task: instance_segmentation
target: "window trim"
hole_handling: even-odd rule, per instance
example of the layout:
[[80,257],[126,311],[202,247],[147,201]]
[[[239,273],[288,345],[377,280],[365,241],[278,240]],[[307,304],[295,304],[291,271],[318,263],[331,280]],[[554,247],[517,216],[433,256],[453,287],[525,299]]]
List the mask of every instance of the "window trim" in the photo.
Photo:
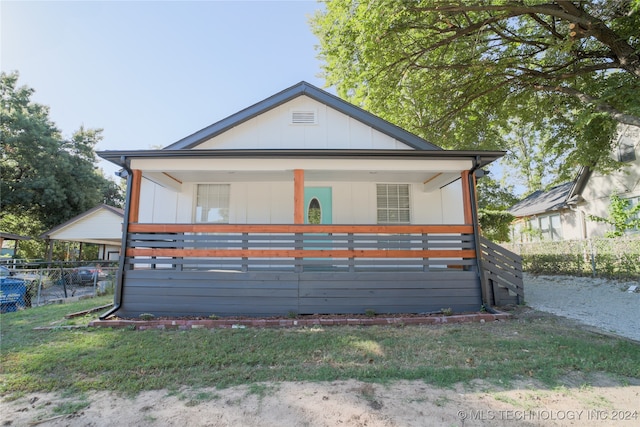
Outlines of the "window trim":
[[[375,189],[376,205],[376,212],[375,216],[377,224],[388,224],[392,225],[397,224],[412,224],[412,208],[413,204],[412,197],[412,184],[408,183],[376,183]],[[380,186],[385,186],[387,189],[387,193],[386,197],[388,203],[388,190],[389,186],[406,187],[407,190],[408,206],[407,208],[403,208],[399,207],[394,210],[398,213],[397,217],[400,218],[399,213],[406,211],[408,217],[408,221],[380,221],[379,214],[381,210],[391,211],[394,208],[381,208],[378,203],[379,193],[378,193]],[[386,217],[389,219],[389,216]]]
[[[194,224],[228,224],[230,221],[231,190],[231,183],[216,183],[204,182],[202,183],[196,183],[194,186],[194,195],[192,216],[192,220]],[[223,187],[223,186],[227,188],[227,206],[226,221],[203,221],[199,220],[198,215],[198,200],[199,190],[201,186],[216,186]]]

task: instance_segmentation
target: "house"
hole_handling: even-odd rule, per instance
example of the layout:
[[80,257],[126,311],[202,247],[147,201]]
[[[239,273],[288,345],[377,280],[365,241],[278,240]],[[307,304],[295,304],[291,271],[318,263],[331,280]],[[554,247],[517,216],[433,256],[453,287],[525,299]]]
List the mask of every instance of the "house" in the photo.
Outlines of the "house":
[[620,125],[618,135],[614,142],[612,154],[616,160],[624,164],[620,170],[612,173],[604,174],[583,166],[573,181],[562,184],[545,191],[536,191],[510,208],[509,212],[516,217],[513,228],[512,241],[517,242],[537,240],[578,240],[602,236],[611,229],[606,224],[591,220],[590,216],[607,218],[611,196],[615,194],[624,199],[629,199],[631,206],[640,203],[640,128],[628,125]]
[[266,99],[159,150],[101,151],[97,155],[123,168],[128,181],[124,231],[126,251],[121,260],[114,309],[102,316],[135,317],[143,313],[165,316],[245,315],[254,316],[325,313],[364,313],[367,309],[380,313],[424,313],[449,308],[457,312],[479,310],[489,291],[484,292],[475,204],[475,172],[505,154],[499,151],[447,151],[303,81]]
[[49,260],[51,260],[54,241],[79,242],[99,245],[98,260],[114,261],[118,260],[121,251],[124,210],[105,204],[101,204],[43,233],[40,238],[49,241]]

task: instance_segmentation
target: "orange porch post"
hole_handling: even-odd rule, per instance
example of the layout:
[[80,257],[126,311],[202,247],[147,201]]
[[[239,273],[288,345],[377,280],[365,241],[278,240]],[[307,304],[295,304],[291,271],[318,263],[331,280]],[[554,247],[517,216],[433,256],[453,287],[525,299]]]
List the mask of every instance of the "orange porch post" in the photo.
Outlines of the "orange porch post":
[[472,203],[471,194],[470,190],[469,171],[463,171],[461,175],[463,204],[464,216],[464,224],[473,224]]
[[304,224],[304,170],[299,169],[295,169],[294,172],[294,224]]
[[135,170],[132,171],[131,187],[129,213],[129,223],[137,223],[139,218],[140,196],[140,191],[142,174],[141,170]]

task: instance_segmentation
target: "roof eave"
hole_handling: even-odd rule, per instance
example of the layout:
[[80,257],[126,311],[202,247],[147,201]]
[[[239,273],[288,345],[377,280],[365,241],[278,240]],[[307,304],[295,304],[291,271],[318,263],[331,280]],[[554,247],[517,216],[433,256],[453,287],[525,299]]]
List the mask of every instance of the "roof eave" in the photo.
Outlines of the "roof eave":
[[362,159],[366,158],[399,159],[467,159],[474,161],[477,167],[483,167],[504,156],[505,151],[477,151],[455,150],[325,150],[194,150],[165,150],[99,151],[98,156],[121,167],[126,167],[131,159],[201,158],[254,158],[269,159],[292,158],[343,158]]

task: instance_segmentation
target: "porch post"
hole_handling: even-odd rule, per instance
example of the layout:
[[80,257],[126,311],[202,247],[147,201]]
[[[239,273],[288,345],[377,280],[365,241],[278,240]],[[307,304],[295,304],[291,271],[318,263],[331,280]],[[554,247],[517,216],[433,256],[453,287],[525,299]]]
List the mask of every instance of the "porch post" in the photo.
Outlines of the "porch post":
[[[465,222],[473,224],[475,249],[476,251],[476,260],[480,284],[481,295],[483,306],[490,307],[494,304],[494,299],[493,290],[490,282],[487,278],[483,265],[483,257],[480,238],[481,238],[481,233],[478,215],[477,188],[476,187],[477,182],[475,170],[478,170],[474,167],[473,171],[465,171],[462,173],[463,183],[463,193],[466,189],[465,202]],[[467,213],[468,212],[469,218],[467,221]]]
[[300,169],[295,169],[294,172],[294,224],[304,224],[304,170]]
[[53,249],[54,241],[50,239],[47,239],[48,245],[48,249],[47,254],[48,262],[52,262],[53,254]]
[[139,217],[140,195],[140,191],[142,174],[141,170],[136,169],[132,170],[131,191],[130,207],[129,212],[129,223],[137,223]]
[[462,172],[461,177],[463,197],[464,224],[469,225],[474,224],[473,220],[472,207],[472,203],[469,177],[470,171],[466,170]]

